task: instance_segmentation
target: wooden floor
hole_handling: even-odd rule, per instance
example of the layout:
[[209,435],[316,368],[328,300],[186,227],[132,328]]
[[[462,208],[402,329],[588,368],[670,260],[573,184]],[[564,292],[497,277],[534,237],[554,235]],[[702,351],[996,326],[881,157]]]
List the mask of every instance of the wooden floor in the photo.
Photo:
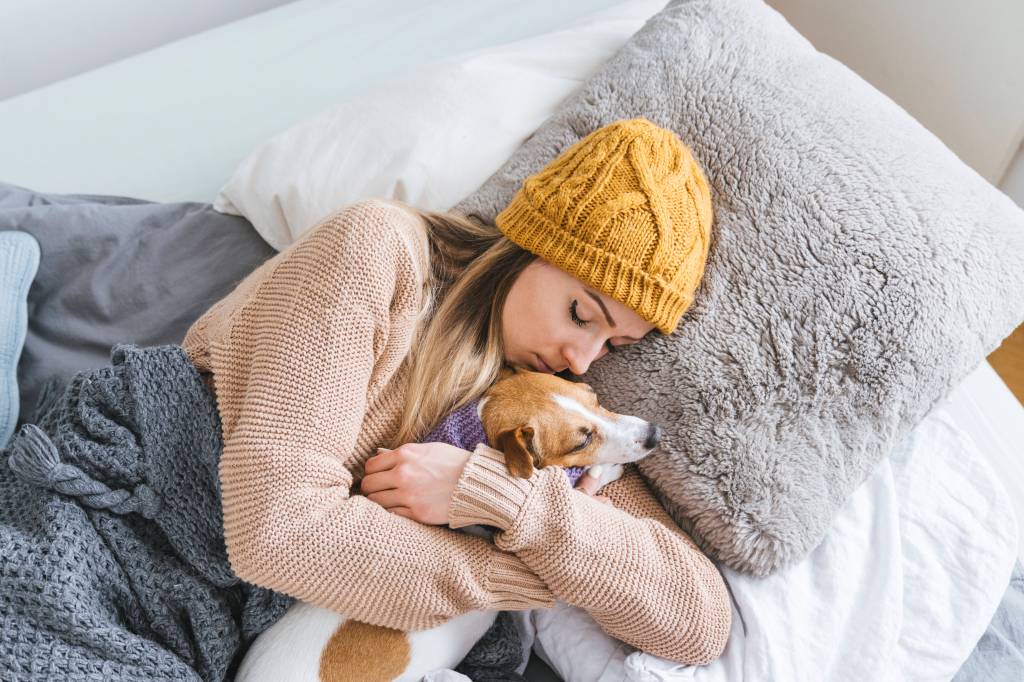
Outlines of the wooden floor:
[[1021,403],[1024,404],[1024,324],[1022,324],[987,358],[988,362],[1007,385]]

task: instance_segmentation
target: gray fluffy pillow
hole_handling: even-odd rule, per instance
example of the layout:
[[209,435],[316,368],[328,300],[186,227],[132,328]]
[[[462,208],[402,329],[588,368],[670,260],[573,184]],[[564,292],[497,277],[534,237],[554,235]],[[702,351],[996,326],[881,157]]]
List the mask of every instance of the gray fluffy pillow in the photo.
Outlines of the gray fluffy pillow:
[[716,216],[709,259],[698,297],[672,336],[653,338],[595,364],[586,377],[610,409],[651,419],[666,429],[662,447],[639,465],[672,515],[713,556],[738,571],[760,576],[801,559],[824,538],[835,512],[882,458],[1024,318],[1024,212],[968,167],[911,116],[840,63],[818,52],[772,8],[752,0],[672,1],[517,151],[503,168],[454,209],[492,221],[525,179],[587,133],[615,120],[643,116],[678,133],[707,170]]

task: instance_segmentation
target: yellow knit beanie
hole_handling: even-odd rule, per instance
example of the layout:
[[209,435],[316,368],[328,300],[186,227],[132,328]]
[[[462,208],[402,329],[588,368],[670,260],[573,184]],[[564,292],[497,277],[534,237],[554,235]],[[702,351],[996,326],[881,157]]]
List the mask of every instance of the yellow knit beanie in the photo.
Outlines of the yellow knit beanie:
[[508,206],[496,218],[496,224],[508,239],[630,308],[665,334],[672,333],[685,310],[690,306],[705,269],[713,214],[706,178],[691,152],[674,133],[641,118],[612,122],[584,137],[536,174],[527,178]]

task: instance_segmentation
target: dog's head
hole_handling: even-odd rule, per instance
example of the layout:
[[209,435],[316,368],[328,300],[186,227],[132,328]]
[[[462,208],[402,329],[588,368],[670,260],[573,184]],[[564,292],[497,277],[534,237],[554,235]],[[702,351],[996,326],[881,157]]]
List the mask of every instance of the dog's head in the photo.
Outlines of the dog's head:
[[633,416],[616,414],[600,406],[594,391],[588,384],[568,381],[552,374],[521,370],[503,369],[498,380],[479,401],[478,410],[488,441],[505,454],[507,468],[512,475],[528,479],[534,469],[552,465],[565,467],[634,462],[643,458],[657,446],[662,430],[653,424]]

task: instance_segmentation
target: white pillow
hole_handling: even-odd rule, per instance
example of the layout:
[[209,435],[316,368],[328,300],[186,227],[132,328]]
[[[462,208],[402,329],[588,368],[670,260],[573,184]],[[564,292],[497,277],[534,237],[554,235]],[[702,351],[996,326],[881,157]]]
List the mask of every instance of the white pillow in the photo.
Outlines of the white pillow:
[[257,148],[243,161],[212,203],[216,211],[244,216],[273,248],[281,250],[332,211],[369,197],[396,198],[425,209],[446,210],[478,188],[554,112],[558,105],[620,49],[647,19],[663,8],[666,0],[629,0],[577,21],[565,29],[439,61],[391,79],[283,132]]

